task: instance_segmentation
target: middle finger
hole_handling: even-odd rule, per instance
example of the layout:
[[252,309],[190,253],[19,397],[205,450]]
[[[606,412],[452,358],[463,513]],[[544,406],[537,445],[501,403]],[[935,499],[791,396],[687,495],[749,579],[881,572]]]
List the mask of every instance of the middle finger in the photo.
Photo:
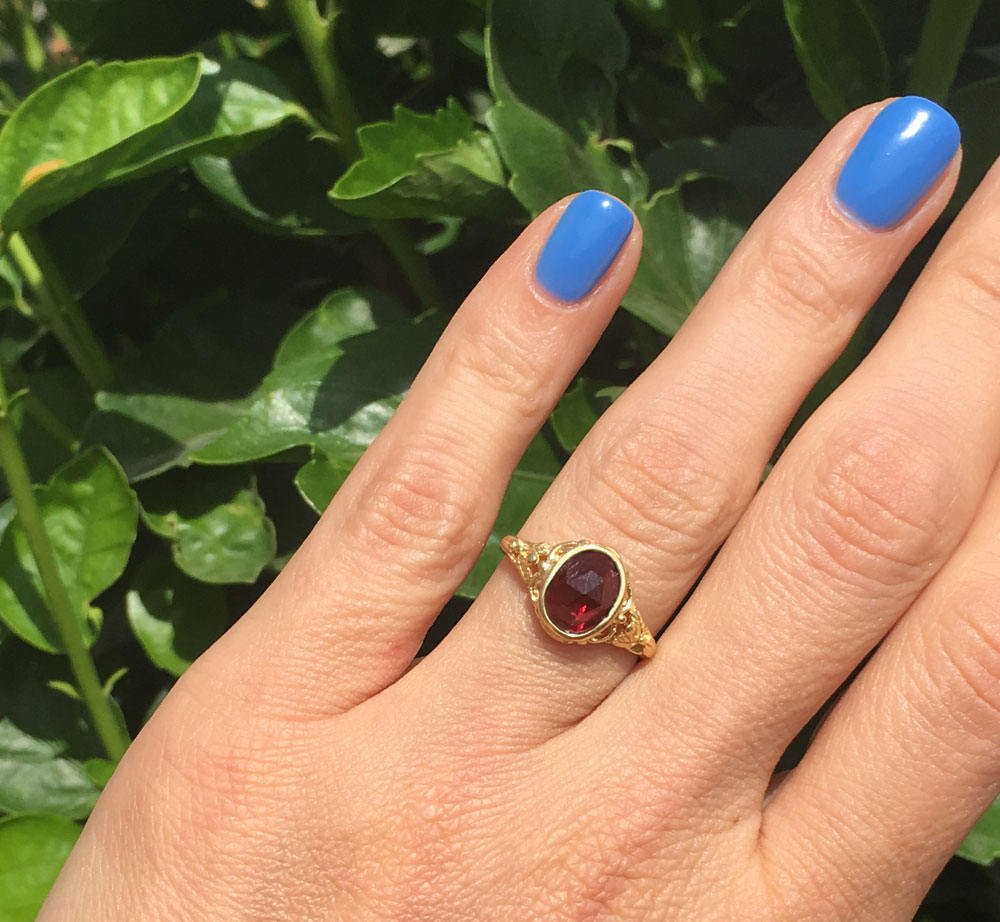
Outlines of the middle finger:
[[[757,221],[668,348],[599,422],[553,485],[521,533],[528,540],[554,542],[584,538],[617,548],[631,571],[636,602],[654,633],[665,623],[751,499],[773,448],[809,389],[847,343],[857,323],[947,201],[954,183],[956,136],[941,141],[940,124],[951,117],[925,100],[895,103],[895,122],[902,108],[919,126],[900,156],[932,165],[906,220],[884,233],[875,233],[844,215],[831,196],[841,165],[881,106],[858,110],[838,124]],[[546,637],[530,614],[527,596],[512,566],[503,565],[458,627],[390,692],[418,697],[433,711],[461,724],[486,727],[498,746],[497,730],[527,745],[545,739],[590,713],[635,663],[630,653],[605,646],[568,647]]]

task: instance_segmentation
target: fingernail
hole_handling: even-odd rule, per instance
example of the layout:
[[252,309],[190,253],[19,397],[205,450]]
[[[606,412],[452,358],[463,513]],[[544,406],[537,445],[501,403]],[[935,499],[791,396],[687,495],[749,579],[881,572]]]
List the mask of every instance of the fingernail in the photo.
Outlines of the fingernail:
[[907,96],[892,102],[877,115],[859,141],[843,167],[836,185],[835,198],[840,207],[851,217],[872,229],[885,230],[899,224],[914,208],[934,184],[952,159],[960,144],[960,130],[952,115],[935,103],[919,96]]
[[591,292],[610,267],[630,234],[634,219],[632,212],[618,200],[596,189],[579,193],[567,207],[550,234],[536,265],[535,278],[550,294],[567,301],[577,301]]

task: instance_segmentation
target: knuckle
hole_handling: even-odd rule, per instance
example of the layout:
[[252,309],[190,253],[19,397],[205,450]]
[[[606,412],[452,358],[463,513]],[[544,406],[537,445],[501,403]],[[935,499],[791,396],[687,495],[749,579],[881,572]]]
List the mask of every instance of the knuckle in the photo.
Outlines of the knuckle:
[[224,706],[220,711],[218,697],[208,709],[203,696],[204,688],[190,671],[181,678],[161,705],[151,723],[148,746],[155,749],[155,764],[164,768],[169,785],[179,785],[201,805],[203,818],[211,821],[241,810],[248,803],[262,804],[282,795],[283,781],[291,784],[300,767],[308,764],[312,749],[313,728],[272,723],[266,718],[246,721],[246,711]]
[[952,277],[965,295],[972,294],[975,301],[993,303],[1000,301],[1000,258],[996,254],[992,239],[989,246],[970,245],[962,249],[961,255],[955,257],[951,266],[944,271]]
[[[541,853],[549,857],[533,869],[527,900],[532,909],[529,917],[535,919],[571,919],[575,922],[610,922],[617,919],[651,918],[655,915],[654,889],[635,886],[641,861],[637,855],[628,853],[628,843],[617,828],[595,823],[583,831],[577,823],[566,829],[549,829],[544,836]],[[630,914],[624,903],[631,898],[641,901],[643,911]]]
[[929,578],[929,565],[939,565],[949,550],[955,527],[955,506],[959,498],[953,467],[941,453],[881,424],[854,424],[849,430],[836,431],[822,447],[808,477],[796,483],[794,507],[801,510],[800,526],[810,564],[834,579],[868,592],[892,590],[907,595]]
[[991,248],[976,244],[970,244],[944,261],[940,269],[939,276],[950,295],[952,301],[976,318],[986,323],[995,330],[1000,323],[996,306],[1000,301],[1000,256]]
[[475,334],[465,337],[452,351],[444,365],[448,378],[449,386],[472,398],[479,404],[485,403],[509,415],[530,419],[542,418],[547,409],[548,399],[539,379],[545,368],[536,368],[536,363],[525,354],[524,345],[505,332],[498,323],[487,330],[477,330]]
[[[279,769],[268,750],[251,731],[237,732],[229,722],[212,724],[211,735],[204,731],[205,723],[195,727],[195,719],[173,705],[177,698],[164,703],[131,756],[144,768],[131,776],[135,781],[130,799],[135,806],[135,820],[155,827],[162,812],[157,805],[171,804],[166,827],[148,829],[148,836],[165,844],[173,840],[174,825],[192,831],[192,839],[200,844],[217,843],[229,833],[240,816],[262,808],[271,799],[274,788],[257,783],[267,774],[267,767]],[[275,788],[280,787],[281,772],[275,776]]]
[[839,261],[831,261],[826,254],[816,252],[814,245],[809,243],[810,235],[800,236],[783,227],[768,238],[753,283],[759,301],[780,312],[783,318],[793,321],[803,332],[817,336],[826,336],[831,328],[838,327],[844,316],[844,297],[833,270]]
[[993,743],[1000,728],[1000,562],[991,562],[983,566],[969,567],[949,592],[947,621],[939,626],[937,645],[947,672],[942,676],[935,677],[937,688],[934,699],[948,702],[950,714],[964,718],[975,737]]
[[[359,856],[363,865],[377,869],[381,882],[377,904],[390,910],[383,917],[397,919],[484,918],[481,906],[470,905],[475,898],[466,887],[469,878],[463,857],[473,853],[483,855],[504,846],[505,830],[498,831],[494,821],[499,811],[509,809],[508,781],[493,777],[490,768],[483,772],[455,763],[434,745],[422,750],[420,760],[395,753],[375,766],[374,776],[385,782],[372,787],[370,780],[362,787],[357,821],[361,830]],[[492,873],[488,859],[478,869],[481,876]],[[449,879],[442,878],[442,868],[456,869]]]
[[645,421],[606,433],[588,456],[583,475],[584,484],[578,495],[586,496],[595,509],[612,520],[618,530],[646,543],[651,529],[671,534],[672,551],[680,557],[685,567],[691,562],[686,557],[702,557],[707,547],[721,539],[751,496],[758,480],[724,465],[706,448],[697,447],[697,438],[684,434],[683,424],[652,423]]
[[637,887],[634,871],[603,866],[592,859],[582,868],[570,858],[557,862],[555,869],[539,877],[527,899],[531,909],[528,918],[539,920],[546,919],[564,919],[573,922],[620,922],[625,919],[639,919],[654,918],[658,905],[651,887]]
[[381,562],[413,568],[415,574],[436,581],[450,576],[465,565],[480,543],[481,535],[489,525],[482,513],[487,504],[456,470],[456,462],[447,436],[425,432],[419,445],[397,450],[389,469],[381,473],[360,499],[360,507],[353,519],[357,539],[354,543],[365,555]]

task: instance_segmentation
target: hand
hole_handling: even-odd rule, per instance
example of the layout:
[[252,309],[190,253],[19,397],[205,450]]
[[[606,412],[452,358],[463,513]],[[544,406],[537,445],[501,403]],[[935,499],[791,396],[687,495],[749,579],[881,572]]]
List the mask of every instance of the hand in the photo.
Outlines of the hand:
[[[758,490],[764,467],[793,414],[910,250],[944,208],[958,174],[957,128],[941,109],[910,99],[857,111],[839,123],[754,225],[671,345],[598,422],[521,531],[529,541],[593,540],[617,549],[630,570],[635,600],[654,634],[669,620],[724,540],[724,544],[646,662],[610,645],[561,645],[540,630],[515,567],[505,561],[457,627],[426,657],[410,668],[426,630],[480,553],[512,469],[621,301],[639,259],[641,230],[621,204],[593,193],[549,208],[513,243],[462,305],[400,407],[281,576],[239,623],[183,676],[121,763],[39,918],[53,920],[626,920],[908,920],[945,861],[1000,788],[1000,393],[1000,166],[993,169],[952,227],[874,352],[810,418]],[[787,744],[880,643],[826,719],[799,765],[775,784],[774,769]]]

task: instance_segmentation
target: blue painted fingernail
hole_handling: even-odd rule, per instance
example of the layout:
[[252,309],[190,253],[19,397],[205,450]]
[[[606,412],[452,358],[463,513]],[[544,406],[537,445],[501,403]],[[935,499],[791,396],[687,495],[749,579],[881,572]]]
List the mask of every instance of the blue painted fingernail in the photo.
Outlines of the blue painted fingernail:
[[835,190],[836,201],[848,215],[872,229],[885,230],[897,225],[907,216],[934,184],[955,155],[960,142],[960,130],[953,117],[936,103],[922,97],[908,96],[892,102],[877,115],[857,144],[841,171]]
[[630,234],[634,220],[632,212],[618,200],[596,189],[579,193],[567,207],[552,231],[540,255],[535,272],[538,281],[550,294],[567,301],[576,301],[587,295],[607,272]]

